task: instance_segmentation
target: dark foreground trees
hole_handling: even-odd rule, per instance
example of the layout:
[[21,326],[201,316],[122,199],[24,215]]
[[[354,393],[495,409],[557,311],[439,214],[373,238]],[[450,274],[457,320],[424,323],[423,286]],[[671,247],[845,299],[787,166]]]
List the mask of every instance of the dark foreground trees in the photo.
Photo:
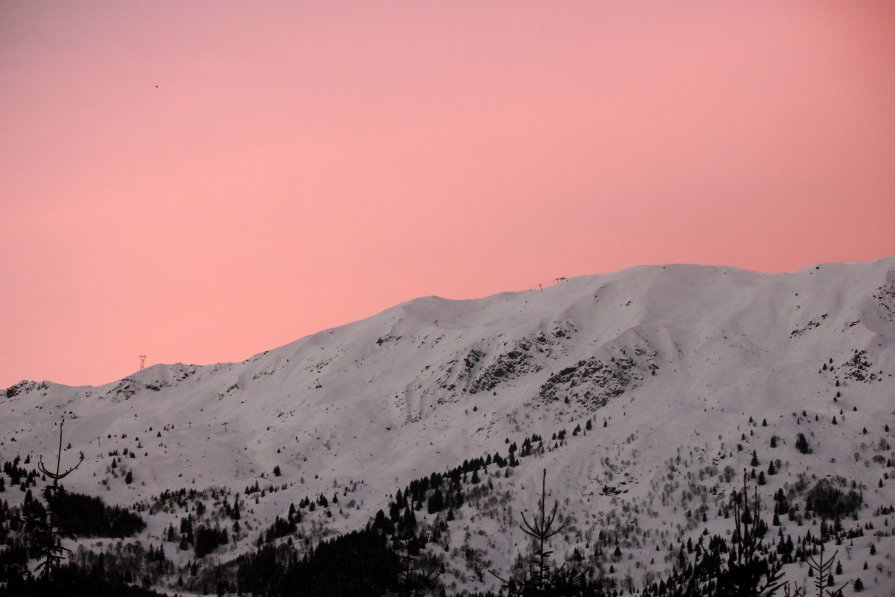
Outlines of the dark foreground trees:
[[733,495],[734,520],[735,528],[727,567],[719,576],[717,582],[719,595],[734,597],[773,596],[783,585],[780,560],[770,563],[761,556],[761,548],[768,528],[761,516],[761,505],[757,490],[750,497],[748,485],[748,475],[744,472],[742,492]]
[[81,537],[109,537],[120,538],[129,537],[143,530],[146,525],[140,516],[126,509],[116,506],[108,506],[100,498],[66,491],[60,487],[54,498],[54,511],[61,533],[66,536]]
[[269,544],[263,546],[254,553],[241,558],[237,574],[239,592],[270,596],[303,594],[316,595],[369,596],[386,594],[397,589],[402,566],[397,554],[388,548],[386,538],[372,529],[347,534],[321,544],[308,556],[298,560],[295,549],[286,543],[275,547]]
[[55,570],[59,567],[66,549],[62,547],[60,538],[62,534],[60,530],[56,504],[56,499],[59,493],[59,480],[65,478],[80,466],[84,459],[83,452],[77,464],[63,471],[61,469],[62,437],[64,421],[64,416],[59,423],[59,437],[55,470],[48,469],[40,456],[38,467],[41,473],[53,481],[52,486],[47,486],[47,505],[45,517],[32,517],[26,519],[26,524],[31,532],[33,543],[41,555],[37,568],[39,574],[45,579],[52,579]]
[[[29,596],[132,595],[156,595],[150,591],[132,587],[135,570],[121,570],[115,561],[105,566],[102,554],[88,566],[66,560],[67,549],[61,544],[64,537],[128,537],[146,527],[141,517],[121,508],[106,506],[100,498],[66,492],[59,482],[79,467],[84,458],[82,453],[77,464],[65,470],[61,468],[63,419],[59,423],[59,436],[55,466],[48,467],[40,457],[37,469],[53,483],[43,490],[45,505],[27,489],[21,507],[11,507],[0,501],[0,536],[4,543],[0,549],[0,596],[15,595]],[[17,463],[4,468],[4,473],[18,476]],[[28,562],[37,559],[34,573],[29,569]]]
[[584,572],[574,570],[567,562],[557,566],[553,565],[551,557],[554,552],[548,548],[550,539],[563,531],[564,527],[558,521],[558,501],[548,513],[546,505],[546,469],[542,475],[542,490],[538,505],[538,512],[529,520],[523,512],[523,524],[520,528],[533,541],[533,550],[530,556],[528,568],[521,574],[515,576],[511,574],[504,578],[492,571],[493,575],[499,579],[508,595],[529,597],[550,596],[602,595],[601,586],[587,581]]
[[0,586],[0,597],[160,597],[160,593],[128,583],[121,574],[109,575],[107,568],[98,568],[86,569],[72,563],[66,563],[55,569],[52,578],[34,577],[27,577],[20,575],[13,575],[8,578],[6,586]]

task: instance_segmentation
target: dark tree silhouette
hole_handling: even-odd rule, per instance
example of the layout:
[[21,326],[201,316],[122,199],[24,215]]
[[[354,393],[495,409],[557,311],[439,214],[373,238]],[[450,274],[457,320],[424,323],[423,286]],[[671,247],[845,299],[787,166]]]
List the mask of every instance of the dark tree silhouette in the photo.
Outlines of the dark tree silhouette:
[[61,545],[60,534],[56,512],[56,498],[59,492],[59,480],[65,478],[80,466],[84,459],[82,452],[78,463],[64,471],[60,473],[62,444],[62,436],[64,421],[64,416],[59,423],[59,438],[55,471],[50,470],[43,464],[42,455],[39,459],[38,469],[47,477],[53,480],[53,485],[47,488],[46,496],[47,500],[46,518],[42,521],[35,516],[29,520],[32,533],[39,550],[41,560],[37,566],[38,575],[49,580],[58,568],[63,558],[63,553],[68,550]]
[[522,596],[574,595],[580,592],[584,574],[576,574],[567,569],[564,562],[558,569],[551,566],[550,557],[553,552],[549,550],[547,544],[550,539],[563,531],[563,525],[557,523],[558,509],[557,501],[548,515],[546,507],[546,469],[542,476],[542,494],[538,504],[539,512],[530,522],[522,513],[523,523],[520,527],[536,544],[529,569],[522,578],[502,578],[492,571],[491,574],[500,580],[509,595]]
[[802,454],[808,454],[812,452],[808,442],[804,434],[798,432],[796,441],[795,446]]
[[770,565],[758,555],[768,526],[761,518],[760,500],[756,489],[750,502],[748,487],[748,474],[744,471],[742,494],[735,494],[733,503],[735,528],[727,570],[723,571],[718,579],[720,594],[736,597],[768,596],[772,595],[783,586],[781,569],[783,564],[778,561]]

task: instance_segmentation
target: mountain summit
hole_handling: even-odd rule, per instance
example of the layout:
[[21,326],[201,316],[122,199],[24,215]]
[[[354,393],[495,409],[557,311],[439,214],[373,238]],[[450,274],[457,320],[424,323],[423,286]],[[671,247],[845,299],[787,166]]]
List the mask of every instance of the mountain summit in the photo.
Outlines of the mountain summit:
[[[415,509],[415,524],[439,530],[422,552],[442,559],[445,568],[438,581],[447,592],[498,590],[500,582],[488,571],[506,572],[528,548],[520,514],[536,508],[542,471],[546,468],[550,502],[559,501],[565,530],[551,543],[556,559],[589,563],[619,590],[637,591],[694,562],[693,543],[707,550],[709,536],[730,537],[729,501],[746,471],[753,475],[767,514],[779,514],[765,544],[779,545],[830,524],[809,497],[821,480],[861,494],[862,505],[836,523],[857,531],[838,548],[842,582],[860,577],[871,594],[891,594],[893,541],[895,387],[895,257],[869,263],[824,264],[791,273],[767,274],[729,268],[686,265],[645,266],[614,273],[562,280],[551,287],[459,301],[428,297],[411,300],[364,320],[320,332],[238,363],[210,365],[156,365],[104,386],[79,388],[26,380],[7,389],[0,399],[0,460],[35,461],[55,455],[54,425],[65,416],[63,460],[85,454],[84,464],[66,480],[67,490],[93,495],[142,513],[148,525],[137,537],[144,545],[170,542],[169,528],[189,514],[193,524],[220,522],[219,509],[237,495],[244,501],[240,530],[202,559],[210,569],[264,544],[263,532],[298,504],[304,518],[270,544],[289,542],[306,554],[324,539],[366,528],[418,479],[431,479],[459,467],[468,486],[450,521],[421,501]],[[177,570],[198,558],[178,534],[165,553]],[[177,572],[152,578],[157,589],[176,590]],[[4,499],[19,504],[25,495],[8,480]],[[790,579],[805,578],[806,567],[784,566]],[[192,498],[171,501],[171,493],[184,488]],[[515,461],[515,466],[498,467],[495,455]],[[435,491],[413,489],[428,502]]]

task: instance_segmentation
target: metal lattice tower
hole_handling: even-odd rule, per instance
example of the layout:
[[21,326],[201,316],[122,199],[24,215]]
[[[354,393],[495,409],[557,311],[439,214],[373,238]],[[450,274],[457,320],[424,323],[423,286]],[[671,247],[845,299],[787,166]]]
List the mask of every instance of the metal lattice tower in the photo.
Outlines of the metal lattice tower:
[[145,366],[145,360],[148,356],[144,354],[140,354],[142,355],[139,355],[140,361],[140,370],[143,370]]

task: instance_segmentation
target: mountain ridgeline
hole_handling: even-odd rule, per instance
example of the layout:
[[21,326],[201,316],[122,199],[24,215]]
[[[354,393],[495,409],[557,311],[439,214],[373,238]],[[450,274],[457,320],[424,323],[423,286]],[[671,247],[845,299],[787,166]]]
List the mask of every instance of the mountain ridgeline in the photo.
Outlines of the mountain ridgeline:
[[[153,366],[102,387],[77,387],[25,380],[0,393],[0,515],[0,535],[9,545],[0,555],[0,582],[18,588],[29,567],[27,529],[18,524],[23,508],[40,509],[47,482],[36,470],[37,459],[55,457],[58,423],[64,415],[62,462],[85,461],[63,483],[82,507],[105,513],[100,501],[128,509],[127,532],[71,533],[68,575],[114,570],[120,585],[143,591],[278,594],[440,594],[512,592],[548,569],[559,593],[604,595],[731,594],[732,571],[751,527],[756,537],[754,570],[813,588],[810,559],[834,558],[824,579],[829,589],[893,595],[895,503],[895,257],[869,263],[822,264],[792,273],[766,274],[721,267],[678,265],[640,267],[610,274],[562,280],[553,286],[462,301],[429,297],[409,301],[367,319],[318,333],[235,364]],[[543,548],[527,526],[540,515],[543,471],[545,518],[556,503],[553,531]],[[741,525],[744,507],[765,526]]]

